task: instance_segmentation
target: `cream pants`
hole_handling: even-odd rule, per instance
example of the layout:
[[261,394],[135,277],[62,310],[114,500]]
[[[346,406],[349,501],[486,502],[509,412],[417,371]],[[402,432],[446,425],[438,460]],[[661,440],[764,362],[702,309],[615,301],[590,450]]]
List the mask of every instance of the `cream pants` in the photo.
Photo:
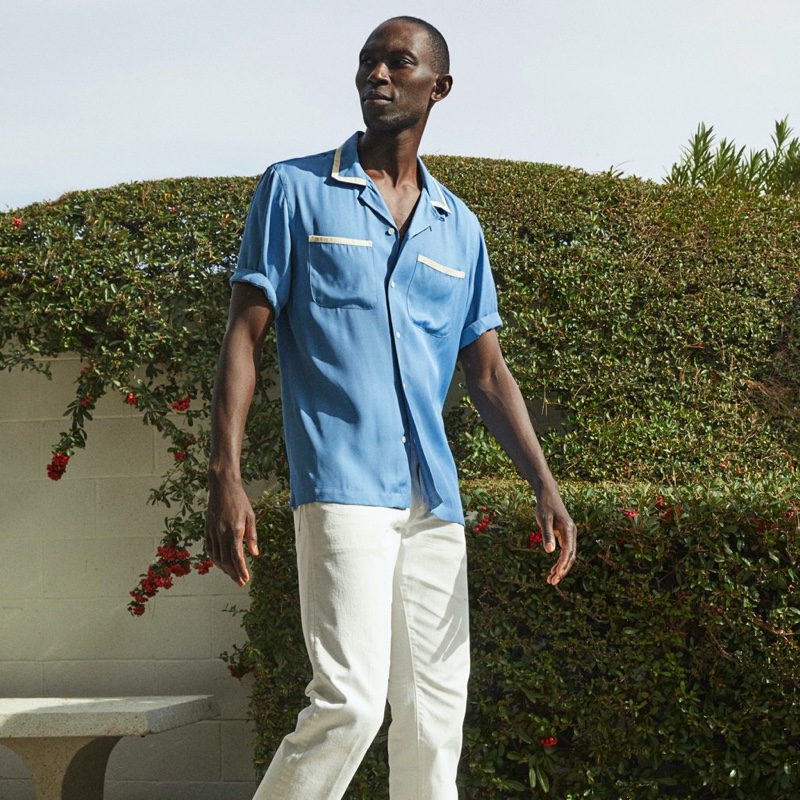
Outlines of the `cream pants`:
[[387,697],[392,711],[388,740],[391,800],[454,800],[469,668],[469,644],[464,526],[439,520],[417,502],[405,510],[312,502],[295,509],[295,524],[302,624],[313,675],[306,692],[311,704],[298,715],[296,730],[284,738],[253,800],[336,800],[342,797],[383,720]]

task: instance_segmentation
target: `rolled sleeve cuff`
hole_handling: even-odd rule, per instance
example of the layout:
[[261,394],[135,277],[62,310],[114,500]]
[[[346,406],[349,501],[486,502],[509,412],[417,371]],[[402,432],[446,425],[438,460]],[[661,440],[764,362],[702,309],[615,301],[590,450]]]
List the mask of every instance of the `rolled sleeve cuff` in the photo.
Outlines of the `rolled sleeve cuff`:
[[280,308],[277,301],[277,294],[271,282],[262,274],[258,272],[243,270],[236,270],[229,280],[229,284],[232,285],[237,282],[246,283],[261,289],[264,293],[269,303],[272,308],[276,318],[280,312]]
[[462,349],[470,344],[486,331],[502,327],[502,321],[498,312],[494,312],[477,320],[463,330],[460,341],[459,349]]

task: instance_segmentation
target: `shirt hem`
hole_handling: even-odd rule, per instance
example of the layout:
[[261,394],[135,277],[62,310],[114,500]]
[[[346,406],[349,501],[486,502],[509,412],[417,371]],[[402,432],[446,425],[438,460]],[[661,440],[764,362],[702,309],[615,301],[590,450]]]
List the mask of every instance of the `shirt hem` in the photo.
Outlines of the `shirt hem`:
[[[292,510],[310,503],[328,503],[341,505],[380,508],[407,509],[411,504],[411,496],[410,491],[407,496],[393,495],[389,498],[383,498],[376,500],[366,499],[362,497],[340,492],[330,492],[319,491],[298,496],[292,494],[289,503]],[[451,509],[449,504],[445,500],[430,510],[431,514],[445,522],[450,522],[464,525],[464,518],[459,500],[455,510]]]

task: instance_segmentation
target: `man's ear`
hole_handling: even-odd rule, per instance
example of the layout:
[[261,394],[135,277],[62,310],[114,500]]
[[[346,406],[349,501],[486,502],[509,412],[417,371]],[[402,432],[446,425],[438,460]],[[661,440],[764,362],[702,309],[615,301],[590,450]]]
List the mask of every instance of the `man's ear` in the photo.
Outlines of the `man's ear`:
[[431,95],[431,99],[433,102],[437,102],[445,98],[450,93],[453,82],[453,77],[449,74],[442,74],[437,77],[434,89]]

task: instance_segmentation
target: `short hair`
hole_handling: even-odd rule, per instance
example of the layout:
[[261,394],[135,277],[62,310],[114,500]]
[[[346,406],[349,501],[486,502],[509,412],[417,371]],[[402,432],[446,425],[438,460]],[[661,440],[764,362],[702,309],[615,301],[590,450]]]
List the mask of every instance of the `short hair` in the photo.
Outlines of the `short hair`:
[[448,73],[450,68],[450,62],[449,49],[446,40],[439,30],[431,24],[424,20],[413,16],[401,15],[386,21],[402,21],[414,24],[424,29],[428,36],[429,41],[434,60],[434,66],[437,73],[441,74]]

